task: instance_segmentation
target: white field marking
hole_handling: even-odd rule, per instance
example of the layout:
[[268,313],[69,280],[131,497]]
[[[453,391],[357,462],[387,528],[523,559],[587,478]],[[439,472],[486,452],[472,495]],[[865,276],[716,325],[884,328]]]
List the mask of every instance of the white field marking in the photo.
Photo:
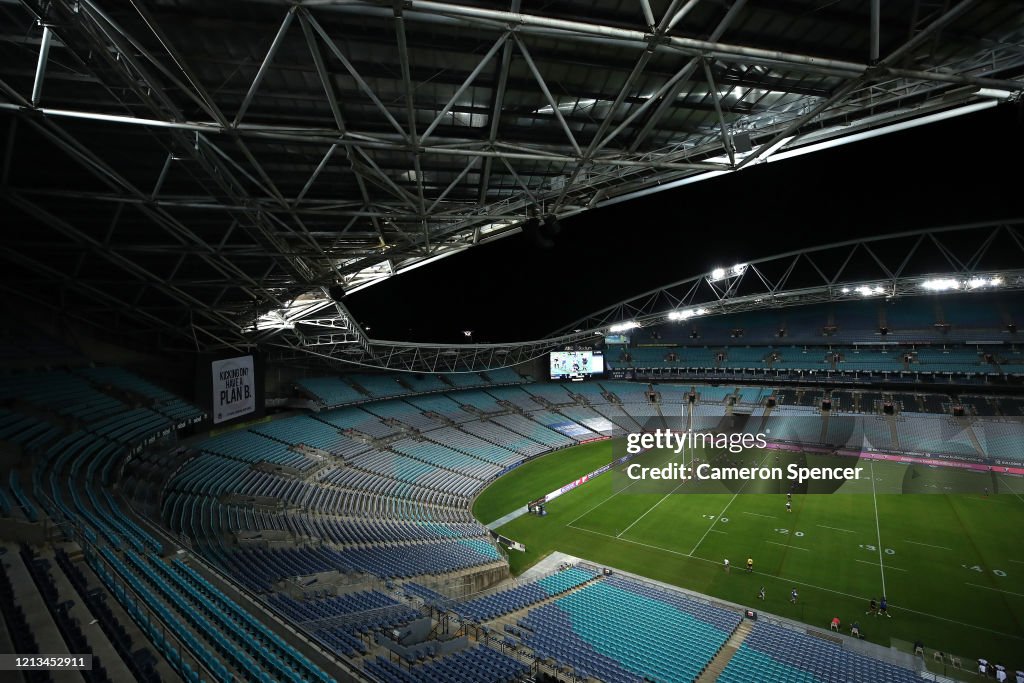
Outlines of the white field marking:
[[769,540],[767,540],[764,542],[771,544],[777,545],[782,547],[789,548],[802,551],[809,552],[809,550],[805,548],[784,544]]
[[857,531],[840,528],[823,525],[818,524],[818,527],[846,533],[857,533]]
[[739,494],[739,491],[737,491],[722,510],[719,515],[715,517],[708,529],[691,550],[688,556],[692,556],[692,555],[717,523],[721,517],[727,510],[732,503]]
[[[869,561],[857,559],[856,562],[862,563],[874,566],[878,566],[877,563]],[[895,567],[890,565],[887,569],[906,572],[909,570],[907,570]]]
[[913,544],[939,549],[947,550],[952,552],[952,549],[944,546],[934,545],[926,543],[914,541],[908,539],[904,539],[905,542]]
[[1017,596],[1024,597],[1024,594],[1006,590],[965,582],[966,585],[998,592]]
[[1024,564],[1024,561],[1010,559],[1009,562],[1017,564]]
[[[977,630],[983,631],[1020,641],[1024,641],[1024,636],[1017,634],[1011,634],[941,616],[919,611],[911,608],[898,606],[890,602],[889,609],[895,609]],[[567,525],[577,530],[598,535],[622,542],[646,547],[679,556],[718,566],[722,564],[720,560],[712,560],[670,549],[624,538],[617,538],[612,535],[586,528]],[[858,600],[868,600],[866,596],[856,595],[833,589],[823,587],[793,579],[787,579],[782,576],[755,571],[755,573],[789,584],[793,584]]]
[[777,516],[745,511],[741,511],[742,515],[743,514],[773,519],[777,519]]
[[999,475],[999,479],[1004,482],[1007,488],[1020,500],[1024,503],[1024,498],[1021,497],[1013,488],[1009,486],[1009,483],[1007,483],[1005,478]]
[[576,518],[569,522],[566,526],[571,526],[577,521],[624,491],[639,482],[641,480],[637,480],[626,486],[621,490],[614,493],[587,510]]
[[883,563],[882,544],[880,534],[880,528],[877,505],[877,498],[875,490],[875,480],[873,470],[873,463],[869,462],[871,469],[871,475],[873,499],[875,518],[876,523],[877,545],[879,556],[879,565],[881,574],[882,590],[882,596],[886,595],[885,580],[885,568]]
[[679,483],[673,489],[641,515],[632,523],[620,532],[616,537],[620,537],[634,526],[648,514],[661,504],[661,503],[671,495],[687,481],[686,479],[681,479]]
[[729,532],[722,531],[715,529],[711,530],[715,533],[723,534],[727,534]]
[[[741,486],[718,515],[712,522],[708,529],[691,550],[688,556],[692,556],[697,549],[713,528],[718,522],[733,502],[750,480],[748,478]],[[770,456],[766,455],[759,465],[759,468]]]

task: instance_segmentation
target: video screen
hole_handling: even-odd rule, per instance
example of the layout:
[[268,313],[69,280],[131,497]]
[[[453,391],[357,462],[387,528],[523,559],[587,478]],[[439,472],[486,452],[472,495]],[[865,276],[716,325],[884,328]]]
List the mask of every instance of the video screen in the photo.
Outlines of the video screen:
[[550,357],[550,378],[554,380],[575,379],[584,379],[597,375],[602,375],[604,371],[603,354],[599,351],[564,351],[560,352],[551,352]]

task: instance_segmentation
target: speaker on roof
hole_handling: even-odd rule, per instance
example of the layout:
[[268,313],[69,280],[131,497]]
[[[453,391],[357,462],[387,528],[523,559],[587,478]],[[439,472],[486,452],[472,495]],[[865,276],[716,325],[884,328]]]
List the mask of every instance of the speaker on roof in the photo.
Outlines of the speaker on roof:
[[543,235],[549,238],[553,238],[559,234],[561,230],[561,227],[557,217],[553,214],[545,216],[541,230]]
[[554,242],[546,235],[541,230],[541,221],[535,216],[530,216],[523,224],[523,232],[537,247],[544,249],[549,249],[554,246]]
[[752,142],[749,133],[742,132],[733,134],[733,144],[736,152],[741,153],[749,153],[752,149]]

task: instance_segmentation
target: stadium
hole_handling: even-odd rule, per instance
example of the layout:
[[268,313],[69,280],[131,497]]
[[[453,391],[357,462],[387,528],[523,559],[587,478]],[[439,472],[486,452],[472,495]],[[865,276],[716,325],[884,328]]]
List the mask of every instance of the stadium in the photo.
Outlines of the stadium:
[[0,0],[0,203],[3,219],[0,351],[0,661],[4,681],[260,681],[406,683],[571,683],[1024,681],[1024,450],[1024,221],[1019,204],[1024,138],[1024,5],[998,0],[652,0],[468,1],[281,0]]

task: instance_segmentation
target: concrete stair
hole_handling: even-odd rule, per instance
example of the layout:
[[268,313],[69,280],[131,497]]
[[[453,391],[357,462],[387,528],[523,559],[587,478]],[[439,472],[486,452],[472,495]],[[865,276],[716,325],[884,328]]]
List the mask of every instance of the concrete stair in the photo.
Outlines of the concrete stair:
[[710,683],[718,680],[719,676],[753,628],[753,623],[744,619],[723,646],[716,656],[712,660],[695,683]]
[[[494,632],[498,633],[502,638],[505,635],[504,630],[505,625],[511,625],[515,626],[519,620],[531,611],[551,603],[602,580],[603,576],[597,576],[580,585],[556,595],[548,597],[538,602],[516,611],[501,616],[485,623]],[[509,588],[515,587],[510,584]]]

